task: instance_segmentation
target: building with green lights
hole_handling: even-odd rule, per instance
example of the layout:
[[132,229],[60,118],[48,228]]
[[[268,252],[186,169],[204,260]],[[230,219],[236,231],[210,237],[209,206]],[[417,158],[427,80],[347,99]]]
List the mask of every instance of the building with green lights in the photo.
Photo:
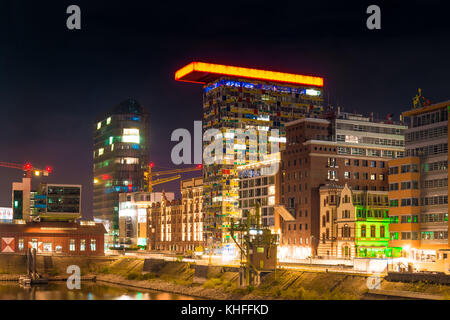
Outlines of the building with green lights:
[[325,185],[320,188],[321,235],[318,253],[320,256],[344,258],[364,257],[383,258],[401,256],[401,248],[389,248],[389,204],[387,191],[353,190],[346,184],[345,186],[333,185]]
[[93,154],[94,166],[94,178],[93,213],[94,217],[106,225],[108,233],[107,244],[118,245],[119,225],[119,193],[127,193],[145,190],[147,186],[145,177],[149,164],[149,149],[148,145],[149,129],[149,115],[137,101],[129,99],[97,117],[94,126],[94,150]]

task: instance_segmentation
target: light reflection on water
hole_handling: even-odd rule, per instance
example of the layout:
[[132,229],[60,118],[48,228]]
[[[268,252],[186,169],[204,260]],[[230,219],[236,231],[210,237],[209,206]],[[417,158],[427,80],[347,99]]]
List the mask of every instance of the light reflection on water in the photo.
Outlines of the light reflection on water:
[[81,290],[69,290],[64,282],[53,282],[47,285],[42,285],[30,287],[23,287],[14,282],[0,282],[0,300],[195,300],[191,297],[156,291],[134,289],[115,285],[107,285],[100,283],[86,282],[81,284]]

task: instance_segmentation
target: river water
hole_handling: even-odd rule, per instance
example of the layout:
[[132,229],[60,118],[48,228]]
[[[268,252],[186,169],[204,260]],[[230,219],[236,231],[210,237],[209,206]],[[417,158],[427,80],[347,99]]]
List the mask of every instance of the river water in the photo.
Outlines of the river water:
[[194,300],[195,298],[163,292],[146,290],[106,284],[95,282],[82,282],[80,290],[69,290],[65,282],[52,282],[47,285],[43,285],[28,287],[24,287],[14,282],[5,282],[0,284],[0,300]]

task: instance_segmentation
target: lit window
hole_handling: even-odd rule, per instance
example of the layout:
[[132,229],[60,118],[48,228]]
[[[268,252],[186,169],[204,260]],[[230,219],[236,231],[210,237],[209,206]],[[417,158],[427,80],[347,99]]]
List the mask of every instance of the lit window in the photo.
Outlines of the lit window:
[[274,195],[275,193],[275,186],[269,186],[268,190],[269,194],[270,195]]
[[20,240],[19,238],[18,249],[19,251],[23,251],[24,249],[24,240],[22,237]]
[[127,158],[117,158],[115,161],[115,163],[126,164],[139,164],[139,158],[129,157],[125,157]]
[[70,239],[70,243],[69,248],[70,251],[75,251],[75,239]]
[[91,239],[91,241],[90,245],[91,251],[96,251],[96,239]]
[[122,142],[127,143],[135,143],[139,144],[140,142],[139,129],[128,129],[124,128],[123,131]]
[[376,174],[371,174],[370,177],[371,180],[376,180]]
[[101,123],[100,121],[97,125],[97,129],[98,131],[101,127]]
[[113,136],[109,137],[109,144],[112,145],[113,143],[114,138],[112,137]]
[[111,118],[110,116],[107,120],[107,124],[108,126],[111,122]]
[[115,150],[114,149],[114,144],[112,144],[111,147],[111,151]]
[[275,205],[275,197],[274,196],[270,196],[268,199],[268,204],[271,205]]
[[123,135],[131,135],[129,136],[135,135],[139,135],[139,129],[127,129],[125,128],[123,132]]
[[100,156],[104,154],[104,149],[102,148],[99,149],[99,154],[98,155]]
[[86,249],[86,241],[85,239],[81,239],[80,244],[80,251],[85,251]]

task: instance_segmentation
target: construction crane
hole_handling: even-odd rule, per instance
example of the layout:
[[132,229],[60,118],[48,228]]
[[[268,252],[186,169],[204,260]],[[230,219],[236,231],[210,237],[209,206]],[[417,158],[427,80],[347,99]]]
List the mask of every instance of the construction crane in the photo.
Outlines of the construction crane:
[[49,166],[46,167],[46,169],[40,169],[36,167],[35,167],[29,163],[27,163],[24,165],[13,163],[4,162],[0,162],[0,167],[3,167],[15,169],[22,170],[26,173],[26,177],[31,179],[34,173],[34,176],[48,176],[51,172],[52,174],[52,168]]
[[[154,163],[153,162],[149,164],[148,177],[147,175],[148,187],[150,194],[153,190],[153,186],[165,183],[179,179],[181,179],[181,177],[180,173],[184,173],[198,171],[202,170],[203,166],[200,164],[195,167],[180,169],[175,169],[164,171],[160,171],[152,172],[152,168],[154,167]],[[162,178],[154,180],[153,178],[172,174],[177,174],[177,175],[170,177],[166,178]]]

